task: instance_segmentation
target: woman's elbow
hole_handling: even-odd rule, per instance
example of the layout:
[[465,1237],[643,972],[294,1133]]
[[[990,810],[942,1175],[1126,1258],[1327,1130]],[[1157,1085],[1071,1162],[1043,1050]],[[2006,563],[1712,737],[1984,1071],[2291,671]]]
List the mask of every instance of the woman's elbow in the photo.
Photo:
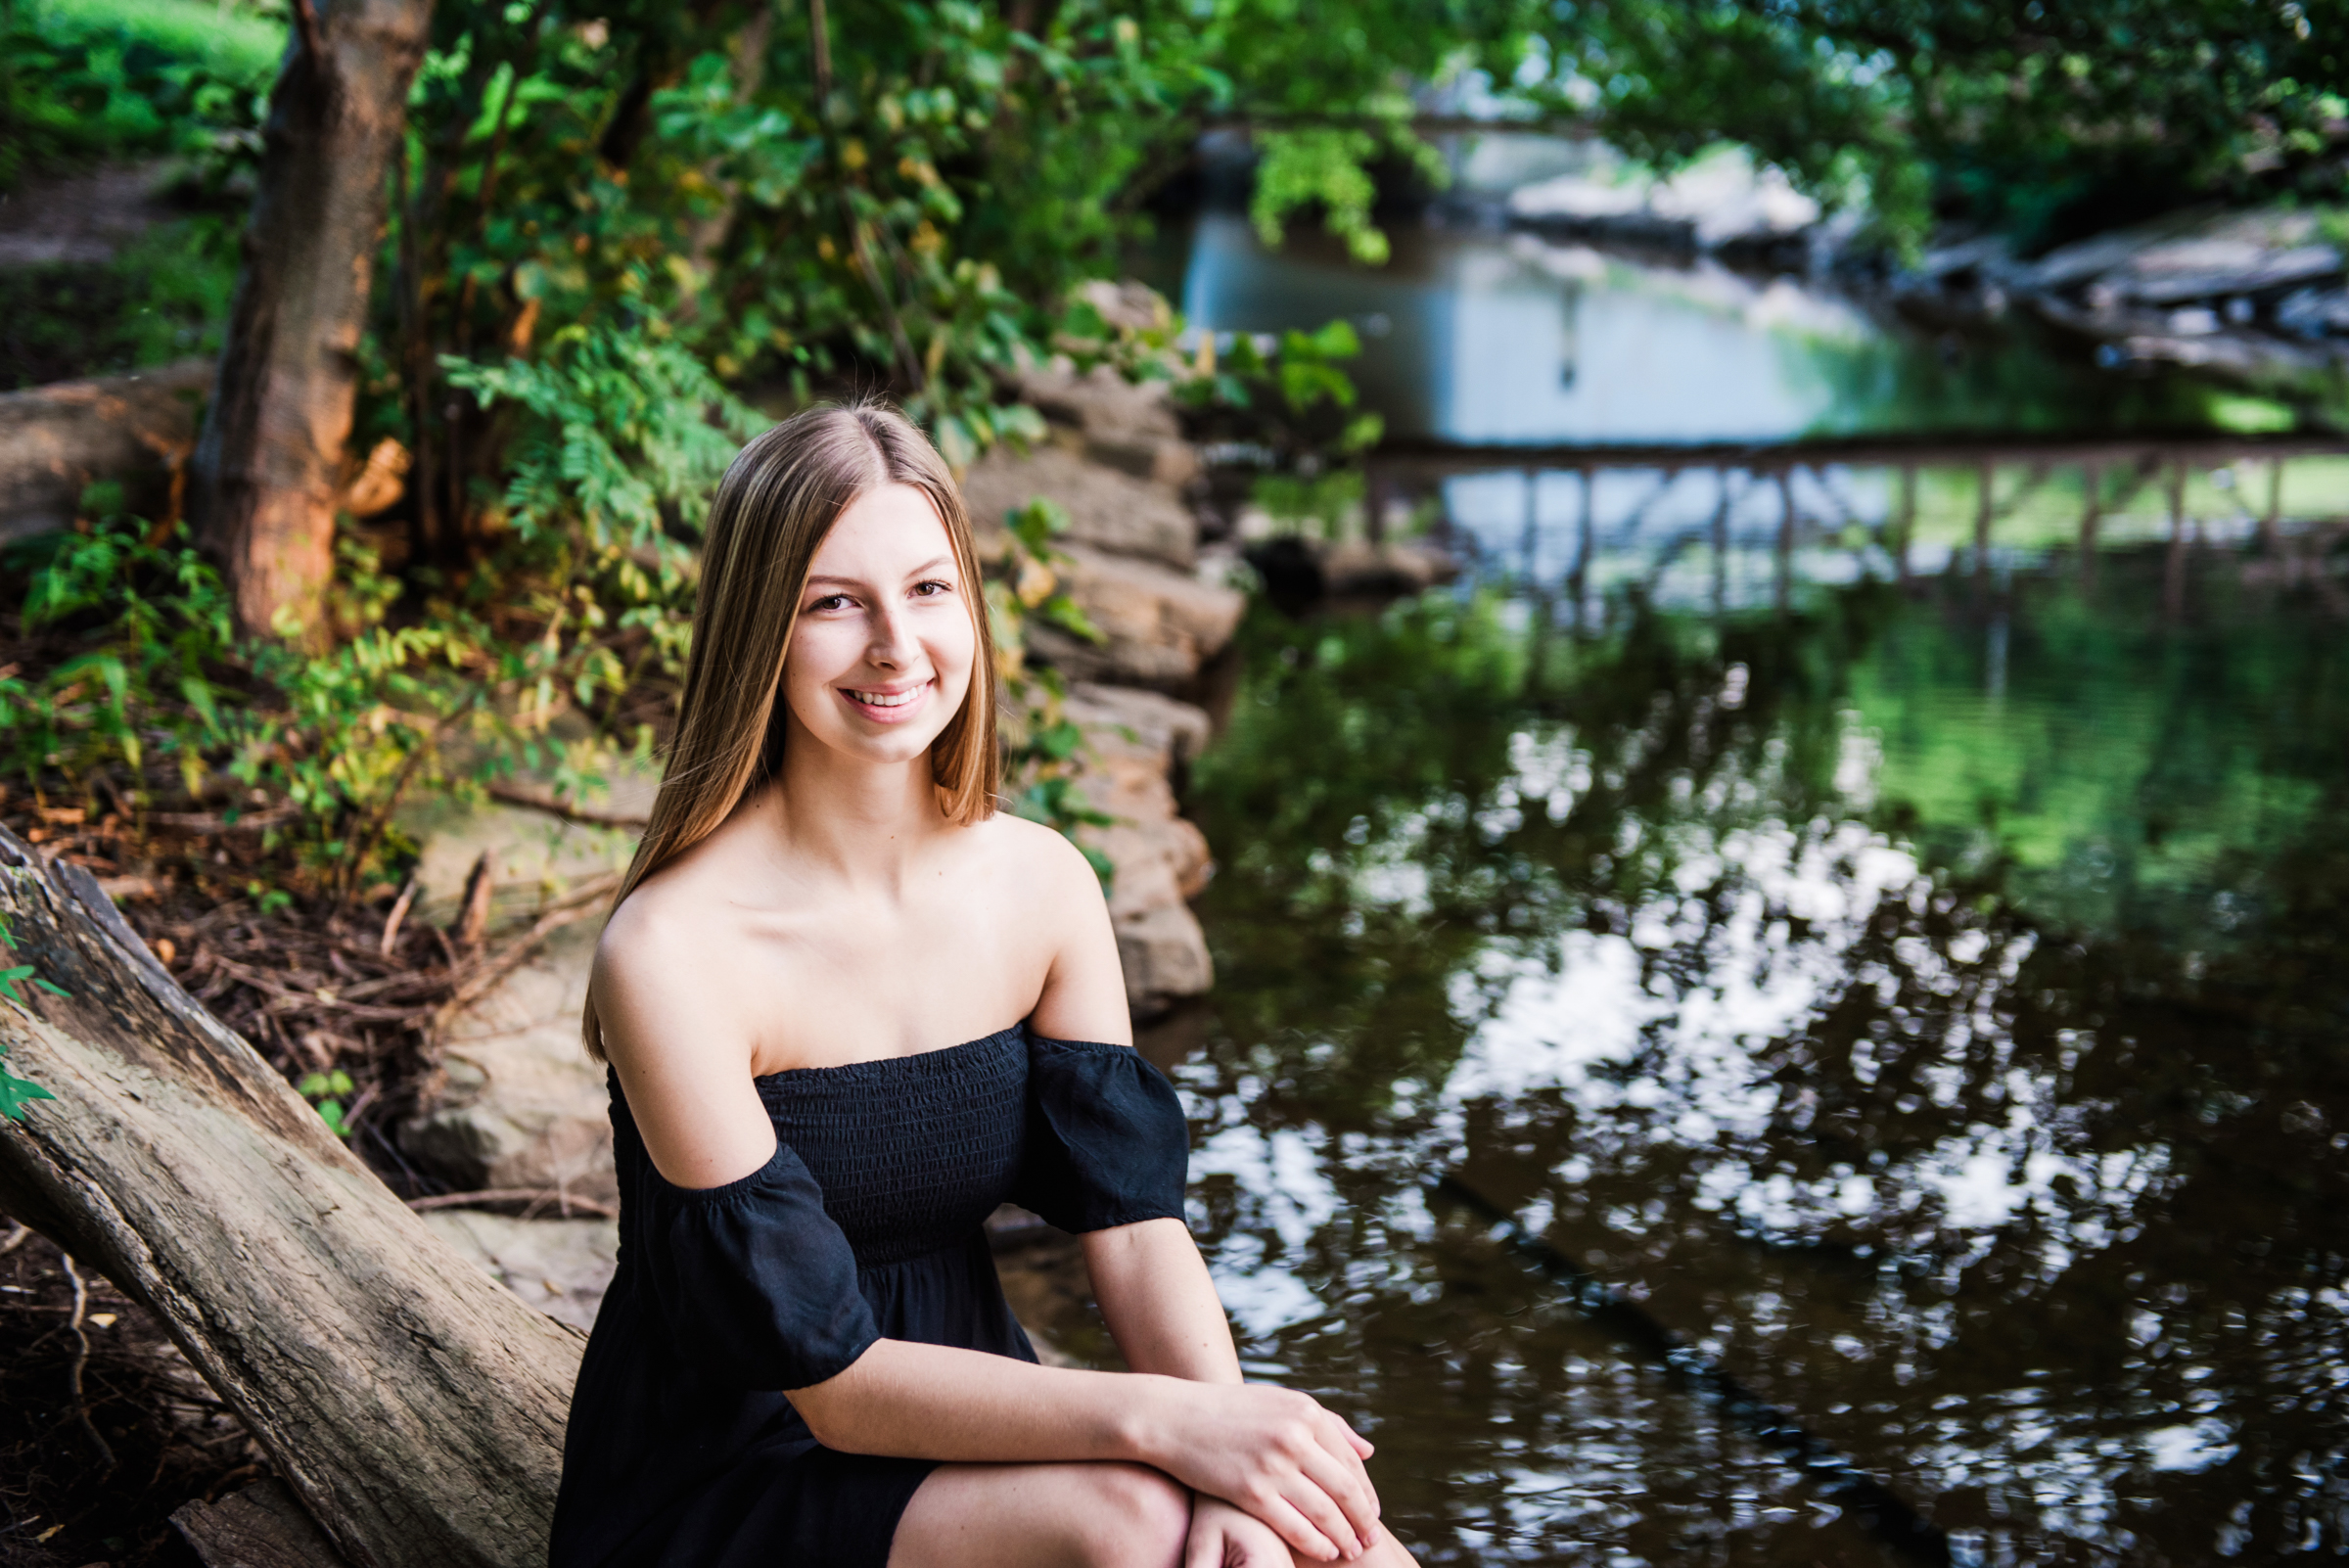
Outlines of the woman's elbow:
[[786,1392],[786,1396],[811,1434],[823,1446],[836,1452],[855,1452],[852,1433],[855,1424],[850,1414],[852,1401],[842,1400],[839,1386],[848,1374],[844,1372],[815,1385]]
[[857,1417],[869,1405],[870,1348],[856,1360],[825,1380],[784,1393],[809,1431],[825,1448],[848,1453],[866,1452],[857,1444],[865,1423]]

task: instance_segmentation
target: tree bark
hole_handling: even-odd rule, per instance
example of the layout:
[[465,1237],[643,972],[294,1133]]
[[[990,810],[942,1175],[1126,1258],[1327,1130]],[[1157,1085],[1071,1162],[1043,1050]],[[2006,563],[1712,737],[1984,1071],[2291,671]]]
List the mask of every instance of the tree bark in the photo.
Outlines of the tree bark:
[[186,1355],[265,1447],[282,1477],[355,1568],[536,1568],[544,1562],[579,1335],[532,1310],[435,1236],[338,1139],[256,1052],[180,991],[80,867],[51,862],[0,828],[0,916],[9,932],[0,965],[31,964],[69,998],[27,988],[29,1010],[0,1006],[8,1067],[52,1091],[19,1122],[0,1121],[0,1208],[33,1226],[157,1313]]
[[167,515],[196,432],[194,397],[209,385],[214,367],[198,358],[119,377],[63,383],[0,394],[0,542],[69,528],[75,519],[82,490],[96,480],[115,480],[123,484],[125,509],[150,518]]
[[346,1564],[281,1482],[265,1478],[215,1503],[193,1500],[170,1515],[172,1524],[207,1568],[348,1568]]
[[333,529],[342,466],[351,424],[371,269],[385,216],[386,167],[404,135],[406,96],[427,43],[431,0],[294,0],[296,26],[271,99],[260,178],[218,377],[194,460],[189,507],[203,542],[223,563],[243,629],[267,634],[287,620],[299,636],[315,635],[333,564]]

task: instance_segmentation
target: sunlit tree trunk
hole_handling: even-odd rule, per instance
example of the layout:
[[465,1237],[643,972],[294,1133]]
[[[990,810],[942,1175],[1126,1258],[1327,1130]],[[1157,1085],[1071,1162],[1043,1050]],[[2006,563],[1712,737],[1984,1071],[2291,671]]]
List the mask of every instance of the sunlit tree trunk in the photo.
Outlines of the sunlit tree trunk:
[[315,635],[332,565],[333,529],[357,383],[357,352],[385,212],[387,161],[402,146],[407,94],[427,44],[431,0],[297,0],[293,36],[272,96],[258,189],[217,380],[194,459],[189,503],[201,539],[224,566],[243,628],[267,633],[284,623],[304,637]]

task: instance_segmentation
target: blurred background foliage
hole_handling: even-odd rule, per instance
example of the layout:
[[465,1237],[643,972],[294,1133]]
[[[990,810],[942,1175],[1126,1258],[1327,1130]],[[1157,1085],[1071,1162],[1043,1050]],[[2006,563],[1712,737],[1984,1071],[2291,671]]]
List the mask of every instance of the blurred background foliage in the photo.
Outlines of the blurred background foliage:
[[[1042,433],[1012,373],[1058,351],[1173,381],[1204,433],[1258,440],[1302,484],[1379,437],[1343,373],[1351,331],[1177,353],[1180,321],[1112,330],[1081,287],[1115,275],[1210,131],[1243,135],[1256,150],[1253,218],[1266,234],[1317,221],[1365,262],[1382,258],[1381,195],[1441,180],[1428,137],[1464,115],[1596,135],[1662,165],[1731,139],[1870,223],[1887,254],[1915,248],[1936,223],[2002,227],[2037,244],[2114,218],[2208,197],[2337,197],[2344,136],[2342,5],[2120,0],[2091,8],[1955,0],[1680,4],[1646,0],[1362,0],[1308,7],[1299,0],[874,0],[854,5],[440,0],[389,189],[351,456],[405,463],[403,500],[348,531],[329,673],[226,639],[191,584],[202,567],[169,532],[122,520],[13,566],[34,587],[14,630],[43,655],[13,673],[13,777],[85,798],[101,752],[134,795],[303,753],[209,715],[184,682],[230,690],[343,757],[342,773],[274,786],[319,814],[318,863],[358,876],[390,796],[439,768],[405,759],[457,720],[552,744],[550,724],[575,711],[597,745],[644,745],[685,649],[702,499],[742,435],[815,396],[888,392],[960,463]],[[244,0],[13,0],[0,15],[0,189],[105,161],[170,160],[189,211],[106,266],[24,274],[46,305],[8,323],[20,366],[114,370],[215,348],[287,14]],[[339,738],[364,730],[399,761],[361,766]],[[45,573],[107,586],[40,600]],[[1049,694],[1014,697],[1050,731]]]

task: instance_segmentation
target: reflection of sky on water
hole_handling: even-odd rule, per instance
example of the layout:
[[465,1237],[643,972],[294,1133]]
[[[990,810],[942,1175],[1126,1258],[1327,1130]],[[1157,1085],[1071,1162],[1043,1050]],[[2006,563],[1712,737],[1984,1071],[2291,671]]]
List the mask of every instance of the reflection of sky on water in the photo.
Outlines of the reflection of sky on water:
[[1304,235],[1267,254],[1243,216],[1210,211],[1197,220],[1181,305],[1192,324],[1217,331],[1275,331],[1346,316],[1365,337],[1358,382],[1398,432],[1483,442],[1770,438],[1801,434],[1834,412],[1835,392],[1810,361],[1820,341],[1850,344],[1872,333],[1861,317],[1780,281],[1757,285],[1709,264],[1682,274],[1605,258],[1586,249],[1413,229],[1397,234],[1396,259],[1380,270],[1356,267]]
[[[1678,846],[1673,890],[1636,908],[1628,936],[1568,930],[1546,953],[1486,948],[1472,969],[1453,976],[1454,1007],[1470,1038],[1408,1162],[1420,1171],[1453,1167],[1467,1156],[1461,1108],[1552,1095],[1574,1106],[1587,1130],[1561,1173],[1572,1180],[1598,1160],[1629,1167],[1675,1148],[1702,1165],[1687,1204],[1769,1245],[1804,1245],[1856,1223],[1937,1269],[1958,1270],[1987,1252],[1991,1235],[2028,1210],[2056,1224],[2038,1263],[2050,1277],[2081,1262],[2074,1250],[2134,1235],[2136,1206],[2157,1190],[2166,1166],[2160,1149],[2052,1150],[2046,1130],[2062,1120],[2061,1085],[2022,1066],[2004,1074],[2003,1118],[1967,1121],[1955,1073],[1925,1071],[1932,1100],[1957,1114],[1944,1135],[1893,1168],[1865,1173],[1843,1167],[1804,1180],[1747,1160],[1784,1100],[1756,1058],[1771,1041],[1794,1034],[1849,986],[1877,978],[1852,954],[1884,899],[1921,906],[1934,891],[1911,853],[1852,821],[1798,830],[1767,821]],[[1951,1419],[1902,1456],[1904,1473],[1932,1494],[2025,1473],[2043,1523],[2095,1539],[2130,1470],[2198,1471],[2232,1453],[2232,1427],[2216,1418],[2111,1435],[2100,1410],[2085,1425],[2025,1403],[2007,1420]],[[1228,1176],[1249,1198],[1246,1220],[1214,1254],[1218,1285],[1242,1331],[1261,1342],[1303,1329],[1331,1313],[1326,1287],[1290,1268],[1345,1206],[1328,1170],[1351,1162],[1291,1126],[1267,1130],[1235,1118],[1194,1152],[1193,1178]],[[1547,1541],[1654,1464],[1643,1439],[1610,1458],[1602,1435],[1620,1415],[1585,1411],[1569,1449],[1529,1458],[1509,1479],[1511,1535]],[[1971,1038],[1998,1038],[1997,986],[2011,981],[2032,945],[2026,934],[1991,952],[1977,931],[1936,948],[1911,938],[1912,975],[1933,989],[1958,990],[1953,969],[1991,960],[1991,978],[1965,1020]],[[1520,771],[1507,795],[1537,804],[1560,798],[1557,737],[1520,732],[1518,755],[1552,762]],[[1396,899],[1390,871],[1403,857],[1368,845],[1368,899]],[[1916,1327],[1903,1304],[1885,1302],[1872,1313],[1878,1332],[1897,1343]],[[1424,1206],[1381,1226],[1394,1247],[1427,1240]],[[2104,1201],[2101,1212],[2051,1212],[2057,1181]],[[1648,960],[1678,951],[1690,985],[1657,984]],[[1658,1222],[1637,1210],[1609,1216],[1613,1230],[1635,1236]],[[1887,1349],[1847,1334],[1834,1347],[1856,1362]],[[1244,1116],[1246,1087],[1221,1110]],[[1950,1232],[1971,1234],[1951,1255]]]
[[[2349,1315],[2331,1177],[2349,1109],[2305,1026],[2220,999],[2296,984],[2239,964],[2223,994],[2195,989],[2224,954],[2189,901],[2222,885],[2246,908],[2271,906],[2259,852],[2322,822],[2193,810],[2249,792],[2291,799],[2317,764],[2275,749],[2257,714],[2332,688],[2259,648],[2214,634],[2148,665],[2141,597],[2094,617],[2061,594],[2001,610],[1999,722],[1976,731],[1981,629],[1957,602],[1903,605],[1890,627],[1773,652],[1802,623],[1713,652],[1735,623],[1677,624],[1610,676],[1578,646],[1579,675],[1480,729],[1451,722],[1496,665],[1465,659],[1458,688],[1378,661],[1379,636],[1322,622],[1249,677],[1232,745],[1267,744],[1266,787],[1206,817],[1226,867],[1210,895],[1224,1041],[1176,1071],[1201,1129],[1192,1216],[1257,1368],[1322,1392],[1370,1425],[1396,1469],[1380,1481],[1433,1562],[1879,1563],[1889,1558],[1796,1475],[1424,1195],[1431,1176],[1453,1170],[1939,1521],[1964,1562],[2188,1561],[2291,1539],[2322,1555],[2342,1545]],[[2102,884],[2160,895],[2147,905],[2050,891],[2047,845],[2089,838],[2123,856]],[[1984,817],[1964,794],[1934,795],[1954,759],[2033,778],[2029,816]],[[2024,857],[2005,880],[1968,881],[1929,848],[1954,832],[1982,834]],[[2264,705],[2203,677],[2150,680],[2204,659],[2277,682]],[[2165,774],[2173,754],[2231,761],[2223,789]],[[1443,771],[1389,766],[1433,734],[1452,737]],[[1318,667],[1367,707],[1326,710],[1306,671]],[[1345,782],[1355,765],[1409,784],[1384,796]],[[1432,1012],[1396,1004],[1424,961]],[[1288,842],[1278,819],[1318,808],[1323,827]],[[1533,634],[1515,601],[1492,618],[1504,638]],[[1359,732],[1353,764],[1310,737]],[[1858,666],[1818,691],[1830,653]]]

